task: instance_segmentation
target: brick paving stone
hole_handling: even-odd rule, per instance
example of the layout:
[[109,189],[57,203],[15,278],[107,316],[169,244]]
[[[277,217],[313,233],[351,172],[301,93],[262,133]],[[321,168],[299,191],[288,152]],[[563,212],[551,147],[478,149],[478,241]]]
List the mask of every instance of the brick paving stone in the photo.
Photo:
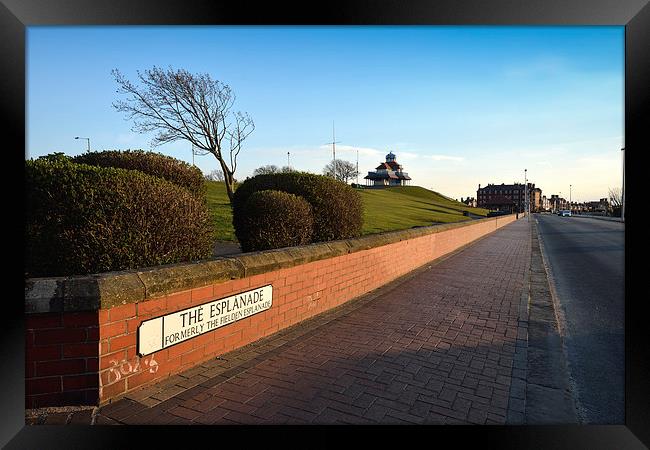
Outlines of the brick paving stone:
[[527,286],[526,272],[530,258],[530,223],[520,220],[494,232],[456,254],[418,270],[383,288],[267,338],[209,361],[154,385],[126,396],[129,402],[100,408],[97,422],[110,420],[111,415],[124,418],[125,423],[180,423],[214,424],[305,423],[324,424],[347,423],[504,424],[508,415],[521,408],[522,388],[526,376],[525,337],[526,317],[519,317],[521,294]]
[[[155,420],[165,412],[151,408],[148,409],[140,412],[140,413],[131,415],[122,419],[122,421],[116,423],[121,423],[129,425],[141,425],[148,424]],[[114,419],[104,416],[100,416],[107,419],[114,420]],[[99,423],[99,415],[98,417],[95,423]]]
[[391,401],[380,398],[379,397],[376,401],[377,404],[387,407],[391,411],[396,411],[407,412],[413,407],[411,405],[397,401]]
[[195,386],[183,390],[174,396],[182,400],[187,400],[192,399],[208,390],[206,386],[195,385]]
[[163,388],[163,390],[154,394],[150,397],[157,400],[164,401],[168,400],[174,397],[179,394],[183,393],[187,389],[180,386],[174,385]]
[[115,400],[101,408],[101,412],[103,416],[108,416],[121,410],[137,404],[137,402],[127,399],[118,399],[120,400]]
[[417,425],[425,423],[426,417],[418,416],[404,412],[392,410],[385,416],[384,422],[388,424],[396,424]]
[[138,402],[148,407],[151,407],[156,406],[162,402],[159,400],[154,399],[150,398],[145,398],[138,401]]
[[190,420],[194,419],[201,415],[201,412],[196,411],[185,407],[181,405],[169,409],[166,413],[172,414],[172,415]]
[[139,413],[148,408],[145,404],[134,402],[130,402],[129,406],[120,409],[106,414],[111,418],[117,421],[122,421],[126,418]]
[[208,425],[212,425],[217,423],[223,419],[226,415],[232,411],[223,408],[215,407],[207,412],[200,415],[192,421],[199,424]]
[[210,396],[210,397],[199,401],[190,409],[193,409],[200,412],[205,413],[223,404],[226,400],[225,398],[218,396]]
[[102,415],[98,415],[95,420],[95,425],[120,425],[120,422],[118,422],[112,419]]
[[487,417],[487,411],[482,409],[471,408],[468,413],[467,420],[473,424],[477,424],[481,425],[486,423]]
[[438,398],[451,402],[455,399],[457,392],[457,390],[451,388],[446,384],[443,388],[438,397]]
[[417,400],[410,409],[409,413],[425,418],[427,417],[431,409],[431,404],[421,400]]

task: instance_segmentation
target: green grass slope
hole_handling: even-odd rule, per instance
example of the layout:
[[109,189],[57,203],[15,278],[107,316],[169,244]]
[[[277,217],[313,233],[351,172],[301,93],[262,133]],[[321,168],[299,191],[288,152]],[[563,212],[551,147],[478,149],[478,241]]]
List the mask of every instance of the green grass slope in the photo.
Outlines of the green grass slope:
[[488,213],[486,209],[472,208],[450,199],[436,192],[417,186],[403,186],[378,189],[363,189],[359,191],[362,196],[365,208],[363,234],[367,234],[411,228],[415,226],[425,226],[437,223],[446,223],[466,221],[471,219],[463,215],[463,211],[469,211],[476,215],[484,216]]
[[[424,226],[440,223],[459,222],[472,219],[463,215],[463,211],[469,211],[477,215],[486,215],[488,210],[476,208],[470,208],[463,204],[452,200],[436,192],[417,186],[405,186],[380,189],[362,189],[358,191],[362,196],[364,207],[364,218],[363,235],[410,228],[417,226]],[[232,224],[232,214],[224,184],[219,182],[211,182],[206,182],[208,207],[210,211],[215,229],[215,239],[219,241],[236,241]]]
[[236,240],[232,223],[232,213],[224,182],[220,182],[206,181],[207,193],[206,192],[208,206],[214,227],[215,233],[215,240],[220,241],[228,241],[235,242]]

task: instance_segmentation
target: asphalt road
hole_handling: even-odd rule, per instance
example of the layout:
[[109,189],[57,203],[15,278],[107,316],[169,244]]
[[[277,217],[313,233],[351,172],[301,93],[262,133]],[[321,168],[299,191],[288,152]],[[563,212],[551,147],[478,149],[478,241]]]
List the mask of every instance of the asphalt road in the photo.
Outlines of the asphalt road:
[[578,414],[582,423],[597,424],[624,424],[624,392],[625,374],[624,341],[624,223],[592,219],[535,214],[552,291],[561,306],[559,318],[569,365],[570,377],[577,403]]

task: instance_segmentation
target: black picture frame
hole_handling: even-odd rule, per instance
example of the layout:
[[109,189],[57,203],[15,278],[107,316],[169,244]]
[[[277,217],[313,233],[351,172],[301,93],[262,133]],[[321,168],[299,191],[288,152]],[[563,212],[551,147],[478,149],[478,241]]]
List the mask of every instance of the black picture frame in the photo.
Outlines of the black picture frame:
[[[634,265],[632,258],[644,251],[634,239],[635,184],[642,176],[637,173],[643,166],[640,158],[650,122],[648,93],[650,65],[650,7],[647,0],[383,0],[340,0],[316,3],[207,1],[195,0],[115,0],[108,2],[80,0],[3,0],[0,5],[1,103],[5,140],[15,144],[4,156],[19,154],[17,149],[25,146],[25,74],[26,27],[41,25],[299,25],[625,25],[625,87],[626,231],[625,235],[626,345],[626,425],[463,427],[381,427],[359,428],[317,427],[304,429],[289,428],[253,429],[258,433],[268,431],[271,439],[281,445],[292,443],[311,446],[315,442],[304,440],[306,432],[315,431],[318,445],[339,445],[350,440],[345,435],[350,431],[360,432],[362,438],[384,439],[396,432],[402,446],[424,438],[425,445],[443,445],[438,439],[452,439],[446,446],[472,443],[477,447],[502,448],[566,448],[613,449],[644,448],[650,444],[650,384],[648,327],[643,313],[644,293],[635,294],[631,283],[643,265]],[[134,448],[144,441],[170,443],[173,436],[192,437],[188,445],[223,445],[226,438],[230,444],[250,446],[248,427],[241,427],[216,434],[213,427],[88,427],[24,426],[24,307],[17,298],[20,292],[5,297],[3,328],[2,414],[0,443],[8,448]],[[23,232],[16,213],[12,213],[21,237]]]

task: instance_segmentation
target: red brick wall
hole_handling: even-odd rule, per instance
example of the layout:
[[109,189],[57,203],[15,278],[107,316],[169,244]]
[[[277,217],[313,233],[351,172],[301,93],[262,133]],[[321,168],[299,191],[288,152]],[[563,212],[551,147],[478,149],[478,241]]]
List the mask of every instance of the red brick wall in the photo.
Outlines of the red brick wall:
[[44,406],[68,404],[95,404],[98,397],[99,379],[97,375],[99,360],[99,326],[97,312],[31,314],[26,316],[26,408],[34,408]]
[[[375,289],[514,220],[514,216],[507,216],[387,245],[249,277],[180,292],[138,303],[123,305],[92,313],[78,314],[76,325],[70,314],[38,314],[30,316],[28,322],[27,387],[28,405],[45,405],[63,401],[103,403],[152,381],[161,379],[276,332]],[[273,303],[270,309],[141,358],[136,353],[138,327],[142,321],[268,284],[273,285]],[[69,399],[63,391],[72,393]],[[72,326],[64,328],[68,321]]]

